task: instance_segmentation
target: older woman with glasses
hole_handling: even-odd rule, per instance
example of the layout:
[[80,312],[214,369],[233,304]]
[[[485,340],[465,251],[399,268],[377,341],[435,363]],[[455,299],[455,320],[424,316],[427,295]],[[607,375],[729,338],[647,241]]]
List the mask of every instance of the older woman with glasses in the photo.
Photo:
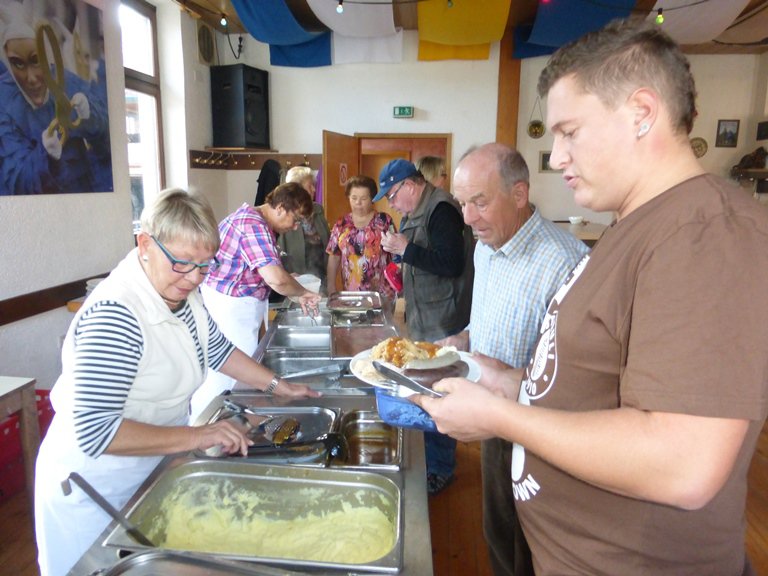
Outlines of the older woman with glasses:
[[62,349],[62,372],[50,395],[56,414],[41,446],[37,462],[35,494],[35,527],[42,576],[65,575],[112,519],[79,489],[64,497],[60,483],[76,471],[116,508],[121,509],[165,455],[220,446],[227,453],[246,453],[250,442],[242,429],[227,421],[195,427],[188,426],[190,398],[210,370],[219,370],[256,389],[282,396],[301,397],[318,395],[305,386],[288,384],[235,347],[220,331],[207,312],[197,289],[206,274],[215,269],[219,237],[213,212],[204,197],[179,190],[167,190],[143,213],[136,248],[91,292],[71,324]]
[[[316,308],[321,298],[320,294],[306,289],[284,268],[275,235],[298,229],[301,221],[313,214],[313,202],[308,192],[299,183],[286,183],[277,187],[267,195],[264,204],[254,207],[246,203],[219,224],[221,243],[217,255],[220,267],[208,275],[200,288],[207,309],[226,337],[249,356],[255,352],[258,344],[260,329],[267,321],[269,293],[273,290],[282,295],[298,299],[305,313]],[[211,373],[192,399],[192,417],[199,415],[216,395],[233,387],[237,380],[220,373]]]

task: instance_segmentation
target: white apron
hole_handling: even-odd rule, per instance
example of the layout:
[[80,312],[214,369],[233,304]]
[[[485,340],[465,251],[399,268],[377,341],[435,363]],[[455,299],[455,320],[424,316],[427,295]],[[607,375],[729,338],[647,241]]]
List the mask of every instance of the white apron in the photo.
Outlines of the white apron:
[[[74,332],[81,315],[95,302],[114,299],[129,308],[138,320],[144,342],[144,351],[123,409],[122,418],[163,426],[183,425],[187,422],[189,399],[204,377],[191,334],[183,321],[174,316],[151,285],[139,263],[135,248],[91,294],[70,326],[62,351],[62,372],[50,395],[56,415],[41,445],[36,465],[35,490],[35,528],[42,576],[65,575],[112,520],[73,482],[72,493],[65,497],[60,484],[73,472],[77,472],[109,501],[118,510],[122,508],[161,460],[162,456],[139,457],[102,454],[95,457],[85,454],[77,443],[73,418],[74,402]],[[208,343],[207,316],[199,295],[195,293],[188,298],[198,329],[198,334],[207,365]]]
[[[261,327],[268,325],[268,300],[262,300],[252,297],[235,297],[223,294],[202,283],[200,290],[206,307],[222,333],[238,348],[249,356],[253,355],[258,345]],[[190,423],[195,423],[198,417],[216,396],[234,387],[236,380],[218,372],[211,370],[202,386],[194,394],[191,403]]]

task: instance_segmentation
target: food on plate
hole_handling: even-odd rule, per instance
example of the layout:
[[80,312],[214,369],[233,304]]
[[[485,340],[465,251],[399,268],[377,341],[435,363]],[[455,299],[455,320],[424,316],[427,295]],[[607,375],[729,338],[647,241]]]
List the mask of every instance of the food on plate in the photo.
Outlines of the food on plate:
[[418,359],[423,360],[433,358],[436,356],[441,347],[435,344],[427,342],[415,342],[403,337],[396,336],[388,338],[373,347],[370,356],[372,360],[377,360],[386,362],[400,368],[410,361]]
[[445,366],[441,366],[432,368],[427,367],[422,369],[406,367],[403,371],[404,375],[427,387],[431,388],[433,384],[445,378],[466,377],[469,372],[469,367],[466,362],[459,360]]
[[367,357],[357,359],[351,367],[353,373],[366,382],[383,382],[388,379],[379,373],[371,363],[376,360],[386,363],[401,371],[411,369],[417,370],[420,374],[421,379],[433,383],[442,378],[456,376],[464,376],[468,370],[467,364],[461,361],[461,357],[453,346],[443,347],[429,342],[415,341],[402,337],[389,337],[373,347]]

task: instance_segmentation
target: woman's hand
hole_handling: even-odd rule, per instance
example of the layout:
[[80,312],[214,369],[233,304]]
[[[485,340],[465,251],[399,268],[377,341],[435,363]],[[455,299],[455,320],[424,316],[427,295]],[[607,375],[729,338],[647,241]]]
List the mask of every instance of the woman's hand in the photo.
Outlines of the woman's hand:
[[319,312],[318,307],[322,297],[319,293],[307,291],[299,297],[299,303],[305,315],[314,316],[318,315]]
[[193,449],[200,450],[205,450],[217,446],[221,447],[222,454],[231,454],[239,452],[245,457],[248,452],[248,446],[253,445],[253,441],[246,436],[248,429],[246,425],[241,425],[230,419],[224,419],[211,424],[191,428],[194,434]]
[[316,398],[321,396],[321,393],[304,384],[292,384],[281,378],[273,393],[276,396],[295,398]]

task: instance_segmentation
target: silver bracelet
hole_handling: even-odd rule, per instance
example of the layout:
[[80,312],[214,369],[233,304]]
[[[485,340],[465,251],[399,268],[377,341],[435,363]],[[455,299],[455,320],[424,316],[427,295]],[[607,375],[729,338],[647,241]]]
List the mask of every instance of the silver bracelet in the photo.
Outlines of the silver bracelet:
[[280,378],[278,375],[274,375],[272,379],[269,384],[264,391],[265,393],[269,394],[273,394],[275,390],[279,384]]

